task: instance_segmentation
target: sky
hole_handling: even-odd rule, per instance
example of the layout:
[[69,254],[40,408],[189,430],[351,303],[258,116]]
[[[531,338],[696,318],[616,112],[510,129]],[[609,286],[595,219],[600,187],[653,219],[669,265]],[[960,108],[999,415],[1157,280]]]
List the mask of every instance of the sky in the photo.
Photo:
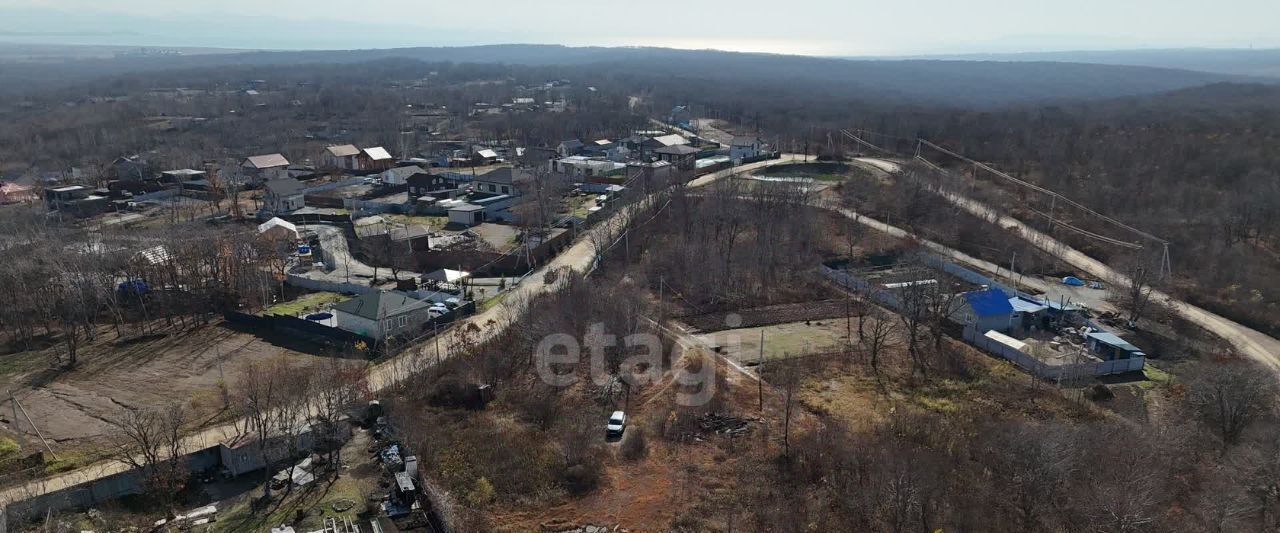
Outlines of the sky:
[[1013,0],[915,0],[908,2],[852,0],[817,0],[709,2],[701,0],[489,0],[485,2],[426,0],[90,0],[0,0],[0,41],[153,46],[189,46],[262,49],[333,49],[521,43],[614,46],[652,46],[834,56],[867,56],[1200,47],[1223,48],[1280,48],[1280,0]]

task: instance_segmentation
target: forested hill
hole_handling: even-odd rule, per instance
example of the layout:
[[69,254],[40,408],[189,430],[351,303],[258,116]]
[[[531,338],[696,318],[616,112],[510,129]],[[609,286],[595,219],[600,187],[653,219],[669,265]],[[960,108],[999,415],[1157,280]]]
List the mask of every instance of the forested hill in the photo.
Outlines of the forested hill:
[[[888,132],[905,138],[920,135],[1075,198],[1092,207],[1171,241],[1175,251],[1174,267],[1190,301],[1272,335],[1280,334],[1280,167],[1280,86],[1255,84],[1220,84],[1162,94],[1048,106],[1023,106],[989,113],[957,112],[915,117]],[[1099,258],[1116,259],[1117,250],[1076,241]],[[1105,233],[1116,231],[1113,227],[1090,225],[1084,227]],[[914,148],[913,142],[902,141],[896,148],[905,152]]]
[[[1240,79],[1228,75],[1159,68],[1043,62],[922,61],[856,61],[796,56],[650,48],[577,48],[541,45],[495,45],[451,48],[413,48],[381,50],[259,52],[170,57],[149,57],[0,66],[0,91],[42,90],[57,84],[144,71],[242,66],[354,63],[399,58],[430,63],[497,63],[567,67],[574,74],[625,77],[641,82],[646,78],[684,79],[721,85],[736,84],[764,89],[795,88],[814,94],[911,104],[986,107],[1053,99],[1101,98],[1153,93]],[[41,85],[30,80],[47,80]]]
[[1280,49],[1151,49],[1147,50],[1124,50],[1076,51],[942,55],[889,58],[894,59],[931,59],[942,60],[1067,62],[1116,65],[1142,66],[1263,77],[1280,78]]

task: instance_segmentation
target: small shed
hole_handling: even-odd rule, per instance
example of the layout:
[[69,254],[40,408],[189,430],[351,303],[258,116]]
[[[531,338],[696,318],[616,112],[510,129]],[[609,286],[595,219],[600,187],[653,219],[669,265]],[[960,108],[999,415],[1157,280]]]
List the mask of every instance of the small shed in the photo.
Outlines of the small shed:
[[1050,318],[1047,312],[1049,307],[1039,302],[1023,297],[1015,297],[1008,300],[1013,310],[1011,327],[1029,329],[1044,329],[1049,327]]
[[1145,353],[1127,341],[1112,333],[1103,331],[1094,331],[1085,334],[1088,346],[1090,350],[1104,360],[1129,359],[1135,357],[1145,357]]
[[484,221],[484,207],[479,205],[466,203],[448,209],[449,224],[456,224],[469,227],[480,223]]
[[274,240],[297,240],[299,237],[298,229],[294,224],[278,217],[274,217],[257,227],[259,234],[266,238]]

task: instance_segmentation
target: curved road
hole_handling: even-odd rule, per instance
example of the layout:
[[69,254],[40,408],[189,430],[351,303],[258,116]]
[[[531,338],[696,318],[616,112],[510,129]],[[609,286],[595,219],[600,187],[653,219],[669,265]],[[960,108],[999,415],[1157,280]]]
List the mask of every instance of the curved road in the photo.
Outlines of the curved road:
[[[505,295],[503,301],[486,311],[460,321],[454,325],[476,324],[489,336],[509,327],[527,299],[539,293],[553,289],[557,283],[545,284],[546,271],[567,268],[582,272],[588,271],[594,261],[594,252],[588,234],[584,234],[557,257],[525,278]],[[1155,293],[1154,299],[1174,309],[1187,319],[1221,336],[1242,352],[1280,372],[1280,341],[1217,315],[1177,300],[1163,293]],[[1029,242],[1094,276],[1115,283],[1123,283],[1124,276],[1102,263],[1048,236],[976,202],[956,195],[943,195],[957,205],[979,216],[997,216],[1001,227],[1016,227]],[[438,346],[434,339],[391,359],[369,366],[368,384],[373,391],[384,390],[401,382],[413,372],[451,355],[456,351],[453,336],[441,334]],[[0,503],[12,502],[101,478],[128,469],[119,461],[108,461],[70,472],[0,491]],[[894,236],[916,238],[932,251],[961,263],[993,273],[1000,271],[998,266],[912,234],[906,230],[878,221],[837,205],[820,204],[868,227]],[[771,166],[801,163],[813,160],[797,154],[784,154],[781,159],[746,165],[713,173],[689,182],[690,187],[705,186],[725,177]],[[241,434],[233,422],[203,429],[188,436],[188,450],[194,450],[234,439]],[[860,161],[890,172],[898,171],[897,163],[863,157]],[[1023,280],[1041,290],[1052,290],[1050,284],[1037,280]],[[590,231],[601,231],[607,222],[593,227]]]
[[[1016,229],[1020,236],[1038,248],[1097,278],[1119,286],[1127,285],[1129,279],[1124,274],[1055,238],[1028,226],[1019,220],[1003,214],[989,206],[950,191],[935,191],[953,204],[980,218],[997,221],[1000,227]],[[1263,333],[1196,306],[1181,301],[1164,292],[1152,291],[1152,300],[1172,309],[1185,319],[1198,325],[1226,340],[1242,353],[1275,371],[1280,373],[1280,341]],[[858,158],[863,162],[874,165],[888,172],[896,173],[902,170],[896,162],[872,158]]]
[[[625,213],[619,213],[587,230],[570,246],[552,260],[527,276],[504,294],[502,301],[488,310],[451,324],[450,329],[473,324],[481,328],[482,338],[494,335],[509,327],[528,299],[540,293],[551,290],[563,282],[566,276],[558,276],[552,285],[545,282],[545,272],[567,268],[580,272],[587,272],[594,262],[594,250],[589,236],[593,233],[600,236],[610,223],[621,220]],[[449,357],[458,350],[453,335],[443,333],[438,336],[385,361],[370,365],[367,375],[368,387],[375,392],[395,386],[417,371],[434,364],[436,360]],[[95,480],[130,469],[124,462],[112,460],[30,482],[0,491],[0,506]],[[185,448],[189,451],[199,450],[222,442],[230,442],[244,435],[237,421],[201,429],[186,436]],[[700,186],[734,174],[777,165],[804,162],[804,156],[788,154],[779,159],[760,162],[715,172],[691,182],[690,186]],[[629,208],[633,210],[643,208],[643,201]],[[321,239],[326,238],[326,232],[321,231]]]

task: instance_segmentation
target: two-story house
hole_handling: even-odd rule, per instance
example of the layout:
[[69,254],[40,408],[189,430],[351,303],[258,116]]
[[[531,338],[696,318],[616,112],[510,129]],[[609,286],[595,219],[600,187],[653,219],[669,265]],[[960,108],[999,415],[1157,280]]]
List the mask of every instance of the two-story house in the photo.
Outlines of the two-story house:
[[241,165],[244,172],[254,183],[259,183],[288,177],[288,169],[290,162],[281,154],[275,153],[248,157]]
[[264,197],[263,210],[273,214],[285,214],[303,208],[305,204],[304,200],[305,188],[302,183],[295,179],[289,177],[279,178],[267,182],[264,187]]

